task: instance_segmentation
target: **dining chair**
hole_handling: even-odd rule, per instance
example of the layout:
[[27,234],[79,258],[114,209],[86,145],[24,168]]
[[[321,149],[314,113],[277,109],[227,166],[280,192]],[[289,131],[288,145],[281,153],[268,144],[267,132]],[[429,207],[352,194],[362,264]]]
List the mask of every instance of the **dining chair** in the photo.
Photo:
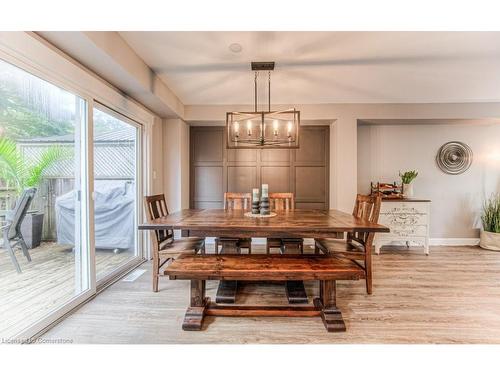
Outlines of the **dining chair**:
[[[345,241],[332,239],[315,239],[315,249],[329,255],[346,258],[351,260],[363,268],[365,274],[366,288],[367,294],[372,294],[372,254],[374,233],[358,232],[348,233]],[[381,203],[381,195],[364,195],[358,194],[356,198],[353,215],[358,218],[369,221],[371,223],[378,223]]]
[[[174,231],[169,229],[167,230],[154,230],[152,237],[152,261],[153,265],[152,269],[153,287],[153,292],[158,292],[159,276],[163,276],[160,272],[160,268],[164,266],[167,262],[175,260],[180,254],[205,253],[205,242],[204,238],[190,237],[178,239],[174,239]],[[144,202],[146,214],[149,223],[153,220],[168,216],[169,214],[164,194],[158,194],[160,195],[144,196]]]
[[[251,208],[252,193],[244,193],[224,192],[224,210],[242,210],[249,211]],[[238,254],[240,253],[242,248],[248,249],[248,253],[251,254],[251,245],[252,239],[250,238],[219,237],[215,239],[215,252],[218,253],[220,244],[224,248],[234,248]]]
[[[270,253],[271,248],[279,248],[282,253],[296,251],[303,253],[303,238],[267,238],[266,247],[266,252]],[[270,211],[286,211],[295,209],[295,201],[293,193],[269,193]]]

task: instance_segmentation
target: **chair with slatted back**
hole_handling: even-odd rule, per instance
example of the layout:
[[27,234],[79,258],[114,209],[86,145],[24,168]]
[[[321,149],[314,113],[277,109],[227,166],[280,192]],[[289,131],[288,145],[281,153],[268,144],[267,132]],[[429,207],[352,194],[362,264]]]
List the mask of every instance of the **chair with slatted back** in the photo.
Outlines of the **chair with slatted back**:
[[[342,257],[347,258],[355,262],[363,268],[365,272],[366,286],[366,290],[368,294],[372,294],[372,255],[374,233],[354,232],[356,233],[348,233],[346,241],[330,239],[315,239],[315,250],[323,252],[336,257]],[[378,223],[381,203],[381,195],[371,196],[362,195],[358,194],[356,198],[355,206],[352,214],[357,217],[368,221],[372,223]]]
[[[153,291],[158,292],[159,276],[163,276],[160,272],[160,268],[168,262],[173,260],[182,254],[189,253],[191,254],[200,252],[203,254],[205,251],[205,242],[203,238],[189,237],[188,238],[174,239],[174,235],[173,230],[154,230],[152,236],[152,257],[153,266],[152,270],[153,284]],[[150,222],[155,219],[168,216],[169,214],[164,194],[158,194],[160,195],[144,196],[144,202],[147,219]]]
[[[266,244],[266,249],[267,253],[270,253],[271,248],[279,248],[282,253],[289,252],[298,252],[303,253],[303,238],[268,238]],[[295,202],[293,193],[269,193],[270,211],[286,211],[295,209]]]
[[[224,210],[242,210],[249,211],[251,208],[251,201],[252,197],[251,193],[243,193],[226,192],[224,195]],[[247,248],[250,255],[251,251],[251,238],[239,238],[225,237],[215,238],[215,250],[218,254],[220,245],[224,249],[235,249],[237,253],[241,253],[241,248]]]
[[0,232],[2,232],[4,241],[3,245],[6,249],[17,272],[21,274],[21,269],[15,255],[15,247],[20,246],[28,261],[31,262],[31,258],[25,241],[21,232],[21,226],[26,216],[37,190],[36,188],[29,188],[24,190],[21,196],[17,201],[14,209],[6,214],[6,223],[0,223]]

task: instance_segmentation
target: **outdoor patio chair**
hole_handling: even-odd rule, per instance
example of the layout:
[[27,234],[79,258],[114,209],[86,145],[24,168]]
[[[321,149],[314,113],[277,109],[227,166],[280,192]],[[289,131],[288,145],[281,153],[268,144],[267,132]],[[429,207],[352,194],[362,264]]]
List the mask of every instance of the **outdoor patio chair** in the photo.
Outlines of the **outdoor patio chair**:
[[1,224],[0,229],[3,234],[3,245],[9,254],[14,265],[18,273],[21,273],[21,269],[14,254],[14,248],[19,245],[27,259],[31,262],[31,258],[27,246],[21,233],[21,226],[36,192],[36,188],[28,188],[30,189],[25,189],[20,197],[17,201],[15,207],[7,217],[6,222]]

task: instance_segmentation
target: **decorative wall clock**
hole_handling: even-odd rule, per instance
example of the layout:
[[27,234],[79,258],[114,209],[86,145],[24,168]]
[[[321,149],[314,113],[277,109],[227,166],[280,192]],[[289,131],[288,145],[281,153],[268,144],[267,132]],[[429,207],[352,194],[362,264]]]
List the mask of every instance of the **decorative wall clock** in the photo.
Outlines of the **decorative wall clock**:
[[439,168],[444,172],[448,174],[456,175],[464,173],[472,165],[473,154],[471,148],[467,144],[456,141],[452,141],[441,146],[436,156],[436,162]]

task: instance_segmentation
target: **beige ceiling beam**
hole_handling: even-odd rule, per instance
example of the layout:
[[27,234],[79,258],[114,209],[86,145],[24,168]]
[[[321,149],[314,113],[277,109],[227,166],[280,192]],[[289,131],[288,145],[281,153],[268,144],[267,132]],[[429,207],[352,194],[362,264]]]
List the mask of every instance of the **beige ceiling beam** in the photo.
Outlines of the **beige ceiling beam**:
[[184,118],[184,105],[175,94],[126,42],[117,32],[91,31],[93,32],[38,32],[39,35],[100,77],[102,77],[125,94],[136,100],[161,117],[166,118]]

